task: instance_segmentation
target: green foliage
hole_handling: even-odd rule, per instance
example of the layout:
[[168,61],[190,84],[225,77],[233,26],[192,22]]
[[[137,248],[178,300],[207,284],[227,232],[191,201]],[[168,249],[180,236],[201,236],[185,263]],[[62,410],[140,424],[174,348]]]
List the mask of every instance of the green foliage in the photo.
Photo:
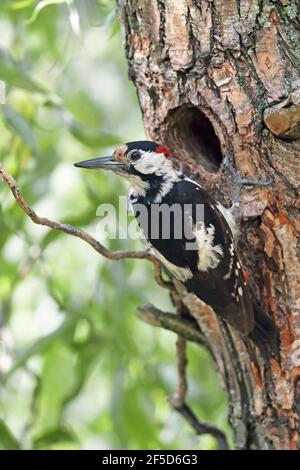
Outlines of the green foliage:
[[[177,414],[170,410],[165,397],[175,389],[176,381],[174,334],[143,325],[133,314],[137,305],[151,302],[163,309],[171,309],[166,292],[154,284],[151,266],[142,261],[109,261],[98,256],[82,241],[33,225],[16,205],[7,188],[0,183],[0,448],[6,449],[121,448],[213,448],[215,444],[211,438],[197,438]],[[0,114],[0,159],[15,176],[26,198],[39,214],[82,227],[96,235],[96,206],[102,202],[117,204],[118,195],[125,195],[127,190],[116,176],[80,171],[72,166],[73,162],[104,154],[120,142],[144,137],[134,88],[128,81],[125,60],[113,1],[50,1],[18,0],[0,2],[0,79],[6,82],[6,102]],[[190,351],[190,400],[199,416],[216,423],[226,430],[226,402],[210,360],[205,352],[193,347]],[[113,249],[139,248],[139,242],[105,241]]]

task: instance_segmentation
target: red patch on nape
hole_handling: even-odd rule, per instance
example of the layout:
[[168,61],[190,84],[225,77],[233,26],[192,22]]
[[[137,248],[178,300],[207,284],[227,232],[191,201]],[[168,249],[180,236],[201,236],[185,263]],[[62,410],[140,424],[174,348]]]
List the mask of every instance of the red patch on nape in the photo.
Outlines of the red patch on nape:
[[168,150],[164,147],[162,146],[158,146],[157,148],[156,146],[155,152],[158,153],[162,153],[166,155],[168,157],[172,157],[172,156]]
[[244,268],[242,268],[242,272],[243,276],[245,282],[248,283],[250,278],[249,272]]

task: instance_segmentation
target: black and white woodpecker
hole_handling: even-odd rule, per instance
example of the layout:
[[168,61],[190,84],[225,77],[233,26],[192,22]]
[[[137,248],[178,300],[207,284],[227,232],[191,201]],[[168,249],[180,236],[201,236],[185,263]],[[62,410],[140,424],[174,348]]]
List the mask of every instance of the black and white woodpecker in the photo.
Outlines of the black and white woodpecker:
[[[173,164],[171,153],[163,146],[151,141],[135,141],[118,146],[112,156],[92,159],[74,164],[78,167],[92,169],[110,170],[128,180],[133,188],[130,199],[137,220],[149,243],[154,254],[170,274],[183,283],[188,291],[194,294],[213,309],[217,315],[234,327],[243,335],[250,336],[257,344],[268,343],[274,346],[277,335],[276,327],[272,319],[252,300],[245,273],[239,260],[236,249],[236,239],[237,229],[232,211],[221,205],[200,185],[176,169]],[[163,230],[163,211],[153,209],[169,207],[169,230]],[[145,208],[147,217],[141,217],[141,207]],[[185,230],[177,231],[179,225],[183,226]],[[172,210],[175,204],[181,211]]]

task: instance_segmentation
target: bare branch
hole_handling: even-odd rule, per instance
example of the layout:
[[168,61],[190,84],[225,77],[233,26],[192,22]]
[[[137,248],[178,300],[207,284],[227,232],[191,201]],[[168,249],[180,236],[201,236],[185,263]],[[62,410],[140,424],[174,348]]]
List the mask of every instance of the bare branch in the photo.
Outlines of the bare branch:
[[204,337],[202,335],[196,322],[191,318],[182,317],[175,314],[164,312],[151,305],[146,305],[142,307],[138,307],[136,311],[136,315],[142,320],[150,325],[160,327],[174,332],[188,340],[202,345],[204,341]]
[[196,343],[202,346],[206,342],[196,322],[192,319],[178,314],[163,312],[152,305],[146,305],[136,309],[136,314],[140,319],[153,326],[164,328],[178,334],[177,344],[176,342],[177,362],[178,384],[176,390],[173,395],[169,397],[169,402],[173,408],[183,416],[190,424],[194,429],[198,435],[205,434],[210,434],[217,440],[218,449],[223,450],[228,448],[227,440],[223,432],[209,423],[199,421],[191,409],[185,402],[187,392],[186,365],[187,367],[186,350],[186,341],[188,340]]
[[31,208],[25,200],[20,191],[15,180],[10,174],[0,162],[0,174],[2,179],[9,187],[18,205],[30,218],[35,224],[46,226],[52,229],[63,232],[81,239],[91,246],[94,250],[103,256],[111,260],[130,259],[142,259],[147,260],[153,263],[155,278],[157,283],[164,288],[172,289],[173,285],[171,281],[166,281],[162,278],[160,262],[152,255],[146,251],[117,251],[113,252],[109,250],[103,245],[89,234],[83,230],[68,224],[62,224],[51,220],[47,218],[38,216],[35,211]]
[[173,395],[169,399],[170,403],[176,411],[180,413],[193,428],[198,435],[209,434],[213,436],[216,439],[219,450],[228,450],[228,445],[226,437],[224,433],[219,429],[206,422],[199,421],[189,406],[184,402],[177,402]]
[[177,361],[178,383],[177,388],[173,396],[174,400],[178,402],[183,402],[186,396],[188,388],[186,376],[187,357],[186,356],[186,340],[182,336],[178,336],[176,344]]
[[[186,353],[186,339],[179,335],[176,343],[177,363],[178,383],[175,393],[169,397],[169,402],[175,410],[181,414],[189,423],[194,429],[198,435],[207,434],[211,434],[216,439],[219,451],[228,449],[228,446],[225,434],[220,430],[214,426],[208,423],[200,421],[198,419],[190,407],[185,403],[188,387],[186,373],[187,360]],[[177,318],[180,318],[180,312],[178,312]]]

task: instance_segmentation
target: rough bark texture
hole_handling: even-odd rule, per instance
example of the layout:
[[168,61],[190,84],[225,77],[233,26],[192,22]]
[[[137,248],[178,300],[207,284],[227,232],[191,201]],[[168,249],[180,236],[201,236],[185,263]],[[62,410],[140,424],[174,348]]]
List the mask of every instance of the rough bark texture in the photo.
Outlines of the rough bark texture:
[[178,287],[182,301],[197,324],[214,359],[221,379],[229,395],[229,418],[233,428],[236,448],[285,449],[300,449],[299,418],[300,404],[300,269],[298,236],[300,224],[299,216],[300,148],[299,72],[300,66],[299,22],[300,8],[298,1],[226,0],[126,0],[118,2],[123,30],[130,77],[136,85],[148,137],[165,144],[175,153],[179,165],[189,174],[196,174],[199,182],[225,204],[230,204],[231,191],[230,180],[222,166],[222,158],[228,151],[233,150],[236,167],[242,176],[274,179],[271,186],[241,192],[242,225],[239,247],[243,264],[250,271],[254,291],[267,312],[274,317],[281,334],[281,359],[278,363],[272,356],[264,360],[251,341],[243,339],[230,327],[218,321],[213,312]]

